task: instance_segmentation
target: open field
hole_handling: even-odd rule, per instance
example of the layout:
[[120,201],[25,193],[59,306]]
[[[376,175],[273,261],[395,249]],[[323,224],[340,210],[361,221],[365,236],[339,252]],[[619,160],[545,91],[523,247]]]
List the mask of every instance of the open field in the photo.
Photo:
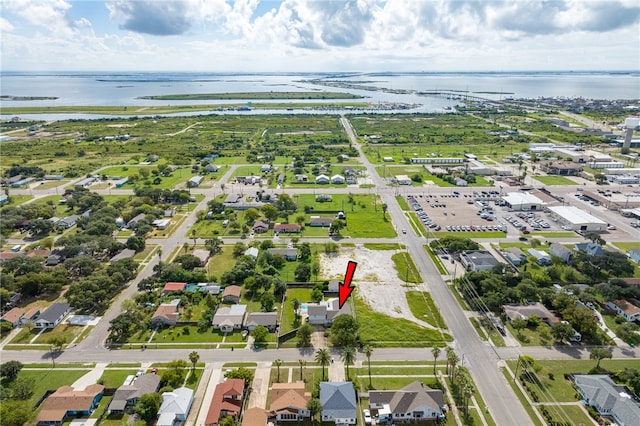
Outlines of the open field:
[[535,176],[532,178],[546,185],[576,185],[576,182],[568,178],[561,176]]

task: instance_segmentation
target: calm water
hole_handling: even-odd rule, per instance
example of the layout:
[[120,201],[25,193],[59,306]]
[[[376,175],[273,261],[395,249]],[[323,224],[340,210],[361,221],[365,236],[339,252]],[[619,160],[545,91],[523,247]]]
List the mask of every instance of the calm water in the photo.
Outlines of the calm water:
[[[320,79],[346,81],[367,86],[397,90],[415,90],[419,91],[440,90],[468,91],[485,98],[498,99],[506,97],[523,98],[548,97],[578,97],[600,99],[640,99],[640,72],[620,73],[591,72],[585,73],[414,73],[344,74],[340,75],[322,74],[253,74],[249,75],[194,73],[36,73],[2,72],[0,94],[16,96],[42,96],[59,98],[55,100],[21,101],[3,101],[2,106],[72,106],[97,105],[138,106],[230,103],[230,101],[162,101],[137,99],[142,96],[173,94],[186,94],[230,92],[287,91],[343,91],[367,96],[369,102],[396,102],[421,105],[415,111],[435,112],[456,104],[446,99],[405,94],[397,94],[366,90],[336,88],[313,84],[309,80]],[[308,100],[315,103],[320,101]]]

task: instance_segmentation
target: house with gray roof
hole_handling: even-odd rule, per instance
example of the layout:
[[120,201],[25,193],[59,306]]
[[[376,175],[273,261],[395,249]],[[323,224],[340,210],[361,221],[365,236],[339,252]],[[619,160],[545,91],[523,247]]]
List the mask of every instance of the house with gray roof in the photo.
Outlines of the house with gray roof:
[[504,254],[504,257],[511,263],[516,266],[523,264],[526,260],[526,256],[520,248],[516,247],[509,247]]
[[136,254],[135,250],[134,250],[126,248],[119,253],[114,256],[110,259],[110,263],[114,263],[120,260],[125,259],[133,258]]
[[219,307],[213,317],[212,322],[213,328],[226,333],[242,328],[246,315],[247,305],[234,305],[230,307]]
[[355,391],[352,382],[320,382],[320,401],[322,406],[321,419],[324,422],[333,422],[337,425],[355,425],[357,420],[356,406],[357,404]]
[[34,323],[34,328],[42,329],[47,328],[53,328],[61,322],[64,318],[72,309],[68,303],[63,303],[59,302],[53,304],[42,313]]
[[462,264],[467,270],[472,271],[476,271],[491,270],[496,264],[500,263],[489,251],[483,250],[471,250],[469,251],[463,251],[460,255],[460,259]]
[[328,326],[332,324],[334,319],[339,315],[346,314],[351,315],[351,310],[350,305],[346,303],[340,308],[338,298],[332,298],[316,303],[308,303],[307,306],[308,320],[309,324]]
[[74,214],[61,219],[55,223],[55,227],[61,228],[68,229],[74,226],[79,218],[79,216]]
[[369,401],[372,414],[380,414],[382,411],[388,414],[387,420],[396,421],[405,421],[414,420],[416,421],[442,419],[444,415],[446,405],[444,399],[443,391],[438,389],[433,389],[418,381],[416,381],[399,390],[385,391],[369,391]]
[[277,326],[277,312],[253,312],[248,315],[247,320],[245,325],[248,330],[251,331],[258,326],[263,326],[273,332]]
[[618,426],[631,426],[640,424],[640,404],[630,391],[624,386],[618,385],[607,375],[575,375],[573,378],[578,391],[582,397],[585,404],[596,409],[600,415],[611,418]]
[[267,251],[273,255],[280,255],[286,260],[290,260],[295,261],[297,258],[297,250],[293,248],[269,248]]
[[143,395],[153,393],[158,390],[160,383],[160,376],[153,374],[145,374],[136,378],[132,383],[125,385],[119,387],[114,394],[108,407],[108,412],[111,414],[123,414],[130,411],[140,399]]
[[563,245],[555,242],[550,245],[549,253],[553,256],[559,257],[565,264],[570,262],[573,256],[573,252]]

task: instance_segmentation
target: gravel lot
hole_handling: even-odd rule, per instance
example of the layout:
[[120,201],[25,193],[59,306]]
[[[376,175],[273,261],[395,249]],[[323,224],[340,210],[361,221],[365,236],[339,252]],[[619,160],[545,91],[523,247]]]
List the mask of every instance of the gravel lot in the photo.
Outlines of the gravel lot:
[[[322,254],[320,259],[321,275],[326,279],[343,279],[348,261],[352,260],[358,263],[353,280],[359,296],[363,298],[374,310],[396,318],[406,318],[424,327],[435,328],[429,324],[415,318],[410,311],[405,294],[407,288],[403,287],[404,283],[398,276],[391,257],[397,250],[370,250],[361,245],[354,247],[341,248],[339,254],[331,256]],[[409,290],[421,290],[425,289],[421,286],[410,287]]]

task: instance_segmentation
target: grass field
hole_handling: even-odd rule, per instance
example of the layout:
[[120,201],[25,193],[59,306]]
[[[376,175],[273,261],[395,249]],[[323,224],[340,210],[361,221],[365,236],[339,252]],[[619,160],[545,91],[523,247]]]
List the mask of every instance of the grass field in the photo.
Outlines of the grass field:
[[104,371],[102,377],[97,381],[102,384],[108,388],[116,388],[123,385],[125,379],[130,375],[135,375],[139,369],[119,369],[117,370],[113,369],[109,369]]
[[412,313],[416,318],[425,321],[435,327],[446,329],[446,325],[440,313],[433,300],[428,292],[413,291],[409,291],[405,294]]
[[636,242],[614,242],[610,244],[612,244],[619,249],[625,251],[629,251],[635,248],[640,248],[640,243]]
[[423,282],[422,278],[419,273],[415,265],[408,252],[400,252],[392,255],[391,259],[393,261],[400,279],[408,283],[419,283]]
[[368,342],[378,347],[428,347],[436,345],[441,345],[445,342],[452,340],[451,336],[445,333],[441,333],[435,330],[422,327],[408,320],[400,318],[392,318],[384,314],[375,311],[360,298],[355,296],[354,300],[357,317],[360,327],[360,335],[362,340]]
[[555,185],[576,185],[576,182],[568,178],[561,176],[534,176],[533,179],[537,180],[543,184],[552,186]]

